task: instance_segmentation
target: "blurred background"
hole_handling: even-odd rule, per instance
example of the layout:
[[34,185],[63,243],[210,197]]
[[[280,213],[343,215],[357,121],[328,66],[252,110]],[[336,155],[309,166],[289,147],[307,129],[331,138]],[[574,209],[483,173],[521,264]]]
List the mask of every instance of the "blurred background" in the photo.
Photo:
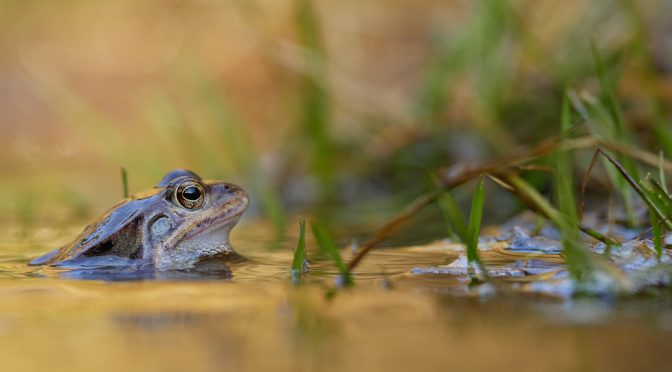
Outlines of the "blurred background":
[[[238,182],[253,195],[250,215],[269,219],[281,231],[292,213],[317,214],[356,224],[365,215],[369,223],[391,217],[401,206],[432,187],[432,175],[442,167],[496,157],[558,134],[563,91],[567,88],[587,103],[602,100],[591,48],[592,41],[604,61],[635,142],[652,151],[672,152],[670,104],[672,100],[672,2],[660,0],[555,1],[535,0],[429,1],[392,0],[346,1],[305,0],[215,1],[142,0],[132,1],[67,0],[56,3],[33,0],[0,0],[0,124],[4,142],[0,149],[0,218],[29,225],[92,218],[118,201],[122,193],[120,167],[127,167],[131,194],[153,186],[169,169],[188,168],[207,178]],[[508,215],[517,209],[509,196],[491,207],[493,215]]]

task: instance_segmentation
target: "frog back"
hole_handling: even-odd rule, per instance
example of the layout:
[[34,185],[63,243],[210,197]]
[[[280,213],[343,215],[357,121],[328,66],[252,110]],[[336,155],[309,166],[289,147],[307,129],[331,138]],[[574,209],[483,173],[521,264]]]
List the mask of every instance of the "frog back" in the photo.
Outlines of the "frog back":
[[61,262],[84,257],[111,255],[132,259],[142,258],[145,250],[142,237],[142,229],[145,218],[142,212],[148,203],[148,199],[126,199],[107,212],[94,223],[90,225],[70,244],[49,252],[42,256],[30,262],[31,265],[57,264]]

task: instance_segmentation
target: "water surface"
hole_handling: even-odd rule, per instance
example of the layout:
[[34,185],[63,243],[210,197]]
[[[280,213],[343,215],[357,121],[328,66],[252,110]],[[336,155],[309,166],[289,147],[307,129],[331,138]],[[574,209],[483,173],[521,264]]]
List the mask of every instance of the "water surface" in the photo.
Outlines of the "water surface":
[[[233,232],[234,247],[251,261],[231,265],[231,279],[217,278],[117,281],[67,279],[54,270],[39,270],[24,265],[29,259],[72,238],[81,227],[61,228],[39,227],[26,236],[17,228],[6,226],[0,245],[0,358],[2,370],[150,370],[173,371],[196,370],[280,370],[305,371],[358,370],[505,370],[528,371],[551,370],[668,370],[672,357],[672,301],[666,289],[652,289],[634,298],[596,297],[565,299],[521,291],[521,286],[537,277],[528,275],[495,278],[486,286],[470,287],[463,276],[425,273],[414,274],[413,269],[434,267],[453,261],[459,254],[442,249],[401,248],[376,250],[355,273],[356,287],[340,291],[330,298],[326,295],[334,282],[334,269],[327,262],[315,262],[303,286],[290,285],[288,270],[295,241],[292,236],[273,250],[261,227],[249,222]],[[512,261],[504,257],[489,257],[490,267],[504,267]]]

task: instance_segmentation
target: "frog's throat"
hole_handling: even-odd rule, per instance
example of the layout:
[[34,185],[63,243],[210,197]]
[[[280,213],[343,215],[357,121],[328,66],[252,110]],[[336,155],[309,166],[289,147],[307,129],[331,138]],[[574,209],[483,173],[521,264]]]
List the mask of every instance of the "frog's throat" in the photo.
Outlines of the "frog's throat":
[[230,253],[234,252],[229,242],[229,234],[232,228],[240,218],[240,214],[231,218],[226,219],[217,224],[211,225],[195,234],[180,240],[175,245],[169,246],[163,242],[159,241],[154,254],[153,261],[156,268],[161,269],[165,269],[186,268],[190,267],[201,258],[223,253]]

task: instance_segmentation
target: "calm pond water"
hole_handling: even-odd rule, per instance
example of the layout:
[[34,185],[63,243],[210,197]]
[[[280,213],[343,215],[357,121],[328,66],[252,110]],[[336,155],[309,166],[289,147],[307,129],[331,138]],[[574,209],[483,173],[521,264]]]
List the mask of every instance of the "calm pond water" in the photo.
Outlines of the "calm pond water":
[[[492,280],[492,284],[469,288],[463,276],[425,273],[421,270],[453,261],[459,254],[445,249],[422,247],[377,250],[362,263],[355,277],[357,285],[330,298],[325,295],[334,282],[334,270],[328,263],[315,263],[303,286],[291,286],[288,273],[295,236],[271,252],[264,228],[254,222],[238,227],[231,236],[234,247],[252,261],[232,265],[232,279],[123,281],[77,280],[63,278],[56,273],[26,266],[26,261],[51,248],[66,243],[82,228],[36,228],[25,238],[20,229],[7,224],[0,237],[0,369],[4,371],[39,370],[142,370],[180,371],[263,370],[314,371],[349,370],[439,370],[594,371],[669,370],[672,359],[672,300],[666,289],[628,299],[594,298],[563,299],[519,290],[539,276],[512,276]],[[513,260],[499,254],[485,258],[491,268],[506,268]],[[538,265],[541,273],[554,262],[551,256],[545,265]]]

